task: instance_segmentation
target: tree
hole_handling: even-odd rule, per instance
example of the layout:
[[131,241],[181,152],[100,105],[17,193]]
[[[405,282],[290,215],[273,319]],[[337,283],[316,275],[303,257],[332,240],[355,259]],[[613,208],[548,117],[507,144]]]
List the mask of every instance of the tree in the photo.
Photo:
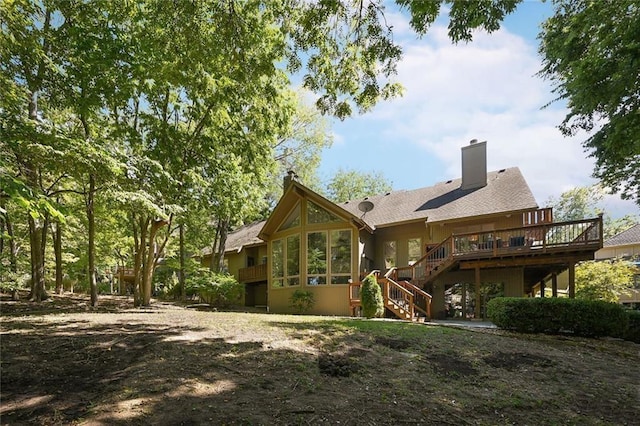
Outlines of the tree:
[[540,52],[543,57],[543,67],[539,74],[551,80],[558,100],[567,101],[569,111],[559,128],[567,136],[575,135],[579,130],[585,130],[591,134],[583,143],[583,147],[595,160],[594,176],[600,179],[605,186],[640,205],[640,104],[640,77],[637,59],[640,55],[640,5],[637,1],[625,0],[617,1],[555,0],[555,14],[544,23],[540,37]]
[[329,199],[337,203],[358,199],[391,191],[392,185],[383,175],[380,171],[370,172],[361,172],[354,170],[348,170],[340,169],[331,179],[327,185],[327,192]]
[[575,278],[576,288],[576,298],[591,300],[602,300],[610,302],[618,302],[619,296],[626,293],[633,285],[634,268],[630,262],[619,259],[610,261],[591,261],[583,262],[576,266]]
[[559,198],[550,197],[546,203],[553,208],[554,221],[565,221],[582,220],[582,219],[595,217],[600,214],[604,214],[603,233],[603,237],[605,240],[631,227],[640,222],[640,218],[634,215],[629,214],[615,220],[603,210],[598,204],[603,200],[605,193],[601,185],[596,184],[588,187],[577,187],[566,191],[561,194]]
[[[366,111],[381,100],[399,95],[400,89],[393,79],[401,52],[385,20],[382,0],[363,2],[359,0],[222,2],[218,0],[167,3],[157,0],[117,3],[88,0],[74,3],[66,0],[17,0],[0,3],[0,175],[4,234],[15,228],[15,216],[28,220],[33,299],[45,298],[45,262],[50,222],[64,223],[55,200],[63,193],[82,200],[92,304],[96,303],[95,271],[98,265],[96,241],[100,233],[96,202],[102,200],[129,214],[136,271],[140,271],[140,304],[148,304],[151,292],[150,280],[160,252],[153,247],[167,245],[173,233],[172,221],[188,209],[210,215],[216,225],[218,254],[223,252],[228,228],[256,215],[264,201],[268,177],[273,174],[278,143],[294,126],[286,71],[302,73],[303,86],[315,93],[317,109],[343,119],[355,111]],[[413,25],[420,34],[436,19],[441,4],[451,4],[452,39],[470,40],[470,28],[483,27],[492,31],[518,1],[510,0],[471,5],[441,0],[435,8],[399,1],[413,16]],[[65,250],[64,228],[56,226],[53,241],[58,265]],[[23,209],[20,215],[13,214],[15,206]],[[311,165],[317,159],[306,157]]]
[[[287,171],[293,170],[304,185],[318,192],[322,189],[317,175],[317,170],[320,164],[322,151],[331,147],[333,141],[333,137],[330,131],[330,124],[326,117],[322,116],[316,107],[307,103],[302,92],[295,92],[291,94],[295,99],[295,108],[288,126],[279,137],[274,148],[274,154],[277,165],[275,176],[279,177],[284,176]],[[273,179],[277,189],[273,191],[277,196],[272,197],[277,201],[282,192],[282,185],[279,179]]]

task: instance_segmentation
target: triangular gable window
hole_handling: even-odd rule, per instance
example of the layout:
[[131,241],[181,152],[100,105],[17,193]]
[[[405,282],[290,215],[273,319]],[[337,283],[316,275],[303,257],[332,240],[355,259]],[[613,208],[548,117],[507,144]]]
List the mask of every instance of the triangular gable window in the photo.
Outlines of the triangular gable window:
[[298,203],[280,227],[279,229],[280,231],[300,226],[300,203]]
[[343,220],[319,206],[309,200],[307,203],[307,223],[312,224],[316,224],[338,222],[342,222]]

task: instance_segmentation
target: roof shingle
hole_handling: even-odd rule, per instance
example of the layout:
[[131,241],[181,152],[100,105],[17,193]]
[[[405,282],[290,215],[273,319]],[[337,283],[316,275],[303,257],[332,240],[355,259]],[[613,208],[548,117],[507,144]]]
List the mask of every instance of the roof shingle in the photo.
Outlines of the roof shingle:
[[640,223],[610,238],[603,243],[603,247],[619,246],[621,245],[636,244],[640,243]]
[[[423,219],[429,222],[437,222],[507,212],[512,212],[538,208],[537,204],[520,170],[516,167],[491,172],[487,173],[487,185],[481,188],[469,190],[460,190],[461,178],[438,183],[432,186],[413,190],[393,192],[366,198],[374,204],[374,208],[362,217],[371,227],[377,227],[414,220]],[[358,211],[358,205],[361,199],[338,204],[339,206],[357,216],[362,216],[362,212]]]

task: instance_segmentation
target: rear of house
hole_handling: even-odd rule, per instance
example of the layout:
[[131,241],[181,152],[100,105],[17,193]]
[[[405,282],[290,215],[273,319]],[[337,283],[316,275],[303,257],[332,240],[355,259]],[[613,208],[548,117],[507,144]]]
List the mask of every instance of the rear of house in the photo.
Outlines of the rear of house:
[[385,302],[389,312],[405,319],[413,319],[423,314],[435,319],[450,316],[465,318],[482,318],[487,300],[500,295],[519,297],[531,294],[535,285],[557,287],[556,276],[564,270],[572,271],[576,262],[593,258],[593,253],[602,246],[602,222],[599,218],[560,224],[553,223],[551,209],[540,209],[518,167],[486,172],[486,142],[473,142],[462,149],[462,177],[423,188],[406,191],[395,191],[349,202],[336,204],[302,185],[290,173],[284,180],[284,193],[268,220],[241,229],[229,235],[229,242],[237,241],[225,251],[230,271],[247,287],[246,305],[267,305],[270,312],[292,313],[290,297],[298,289],[313,292],[315,303],[309,313],[328,315],[354,315],[359,311],[359,283],[368,273],[376,273],[385,292]]

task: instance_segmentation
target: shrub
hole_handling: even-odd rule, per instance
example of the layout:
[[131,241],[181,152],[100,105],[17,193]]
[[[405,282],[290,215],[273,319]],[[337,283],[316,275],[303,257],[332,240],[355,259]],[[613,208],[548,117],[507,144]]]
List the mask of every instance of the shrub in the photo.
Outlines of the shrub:
[[634,341],[632,342],[640,343],[640,311],[632,310],[628,310],[626,313],[628,321],[628,325],[623,336],[625,340]]
[[582,336],[621,336],[626,328],[627,318],[622,307],[618,304],[601,301],[593,301],[563,298],[496,298],[489,301],[487,307],[487,314],[491,321],[500,328],[511,329],[521,332],[529,332],[554,334],[562,331],[569,332]]
[[226,274],[219,274],[211,272],[205,269],[202,269],[187,279],[186,288],[188,294],[194,292],[199,296],[200,300],[213,306],[224,308],[231,306],[240,304],[244,294],[244,286],[238,282],[233,276]]
[[360,293],[363,315],[368,318],[381,317],[384,313],[384,304],[381,289],[375,276],[370,274],[362,281],[361,290],[361,295]]
[[300,313],[305,313],[311,309],[315,305],[314,293],[308,290],[297,289],[290,297],[290,306],[297,310]]

